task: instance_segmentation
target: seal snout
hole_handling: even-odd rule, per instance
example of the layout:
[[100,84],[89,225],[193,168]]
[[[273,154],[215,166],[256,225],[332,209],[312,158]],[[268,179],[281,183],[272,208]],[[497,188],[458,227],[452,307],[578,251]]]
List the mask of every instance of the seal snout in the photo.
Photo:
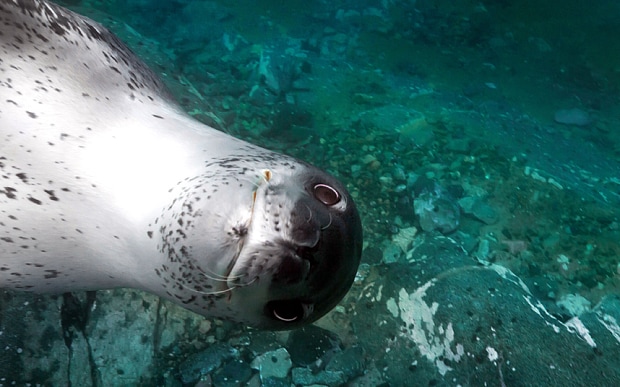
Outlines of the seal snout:
[[272,278],[273,282],[283,285],[287,285],[299,283],[307,278],[307,276],[311,269],[314,259],[311,252],[307,248],[301,247],[290,253],[283,256],[279,264],[277,269]]

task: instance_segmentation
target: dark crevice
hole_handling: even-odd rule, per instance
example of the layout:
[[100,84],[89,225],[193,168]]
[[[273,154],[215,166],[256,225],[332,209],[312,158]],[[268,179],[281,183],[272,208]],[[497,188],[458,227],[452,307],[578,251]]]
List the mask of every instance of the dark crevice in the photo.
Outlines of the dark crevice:
[[72,387],[71,378],[71,374],[73,355],[73,341],[81,334],[86,344],[90,369],[92,385],[94,387],[98,387],[102,386],[101,375],[95,363],[93,354],[86,330],[92,308],[96,300],[96,291],[88,291],[86,294],[86,300],[83,302],[72,293],[64,293],[61,309],[61,325],[65,344],[69,350],[67,372],[68,387]]
[[164,307],[162,299],[158,298],[155,323],[153,329],[153,354],[155,359],[160,349],[162,333],[166,325],[167,315],[167,308]]

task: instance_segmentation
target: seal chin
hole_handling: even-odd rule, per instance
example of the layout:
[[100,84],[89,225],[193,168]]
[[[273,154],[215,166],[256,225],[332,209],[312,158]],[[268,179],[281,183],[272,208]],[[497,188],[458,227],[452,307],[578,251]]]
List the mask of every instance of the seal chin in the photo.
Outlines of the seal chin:
[[[344,296],[353,282],[361,258],[362,242],[362,228],[358,212],[348,192],[336,179],[313,167],[308,167],[306,172],[279,180],[276,173],[266,185],[257,190],[252,221],[240,255],[230,273],[228,286],[235,289],[234,297],[238,300],[238,307],[253,312],[248,314],[261,319],[247,322],[256,327],[272,329],[291,329],[315,321],[334,307]],[[299,180],[291,185],[291,179]]]

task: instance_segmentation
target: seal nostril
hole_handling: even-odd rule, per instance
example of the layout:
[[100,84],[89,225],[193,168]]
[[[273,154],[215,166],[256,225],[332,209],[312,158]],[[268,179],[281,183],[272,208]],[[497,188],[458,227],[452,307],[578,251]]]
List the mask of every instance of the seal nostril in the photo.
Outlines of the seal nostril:
[[267,309],[271,315],[271,316],[280,321],[287,322],[294,322],[303,319],[305,313],[305,309],[302,303],[298,301],[294,300],[281,300],[279,301],[272,301],[267,304]]
[[300,251],[291,252],[291,254],[284,255],[280,257],[280,261],[277,266],[274,266],[274,272],[272,278],[272,282],[281,286],[297,284],[307,279],[308,274],[311,268],[313,261],[312,253],[305,253],[302,248]]
[[341,197],[338,191],[332,187],[328,185],[324,184],[318,184],[314,186],[314,194],[315,198],[322,202],[324,204],[328,206],[332,206],[341,201]]
[[304,260],[313,263],[317,261],[314,258],[314,253],[316,250],[316,248],[301,247],[301,246],[296,249],[296,255]]

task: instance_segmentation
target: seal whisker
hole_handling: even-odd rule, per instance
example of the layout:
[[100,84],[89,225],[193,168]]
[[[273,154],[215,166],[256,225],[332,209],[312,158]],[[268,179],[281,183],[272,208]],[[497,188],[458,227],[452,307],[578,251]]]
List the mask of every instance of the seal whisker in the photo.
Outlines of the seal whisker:
[[209,292],[200,291],[187,286],[180,283],[177,283],[179,286],[191,292],[192,292],[204,295],[216,295],[225,294],[231,292],[239,286],[233,286],[233,287],[222,290],[215,291]]
[[[228,293],[230,294],[233,290],[247,286],[252,284],[259,278],[256,275],[252,280],[246,283],[241,283],[235,286],[222,290],[207,292],[199,290],[193,289],[190,287],[181,283],[177,283],[178,286],[187,290],[191,292],[200,294],[205,295],[219,295]],[[237,276],[239,277],[234,278],[241,278],[241,276]]]
[[203,276],[209,280],[217,282],[228,282],[228,279],[224,278],[213,277],[205,273],[201,272],[199,273],[203,275]]
[[304,204],[304,205],[307,209],[309,213],[309,216],[306,220],[307,223],[310,223],[311,219],[312,221],[313,215],[312,211],[308,205]]
[[254,283],[259,277],[257,276],[255,276],[252,280],[246,283],[241,284],[238,286],[236,287],[243,287],[248,286]]
[[205,270],[199,267],[198,271],[206,278],[213,281],[220,282],[227,282],[230,280],[236,280],[242,278],[242,276],[230,277],[221,275],[214,272],[213,271],[205,272]]

